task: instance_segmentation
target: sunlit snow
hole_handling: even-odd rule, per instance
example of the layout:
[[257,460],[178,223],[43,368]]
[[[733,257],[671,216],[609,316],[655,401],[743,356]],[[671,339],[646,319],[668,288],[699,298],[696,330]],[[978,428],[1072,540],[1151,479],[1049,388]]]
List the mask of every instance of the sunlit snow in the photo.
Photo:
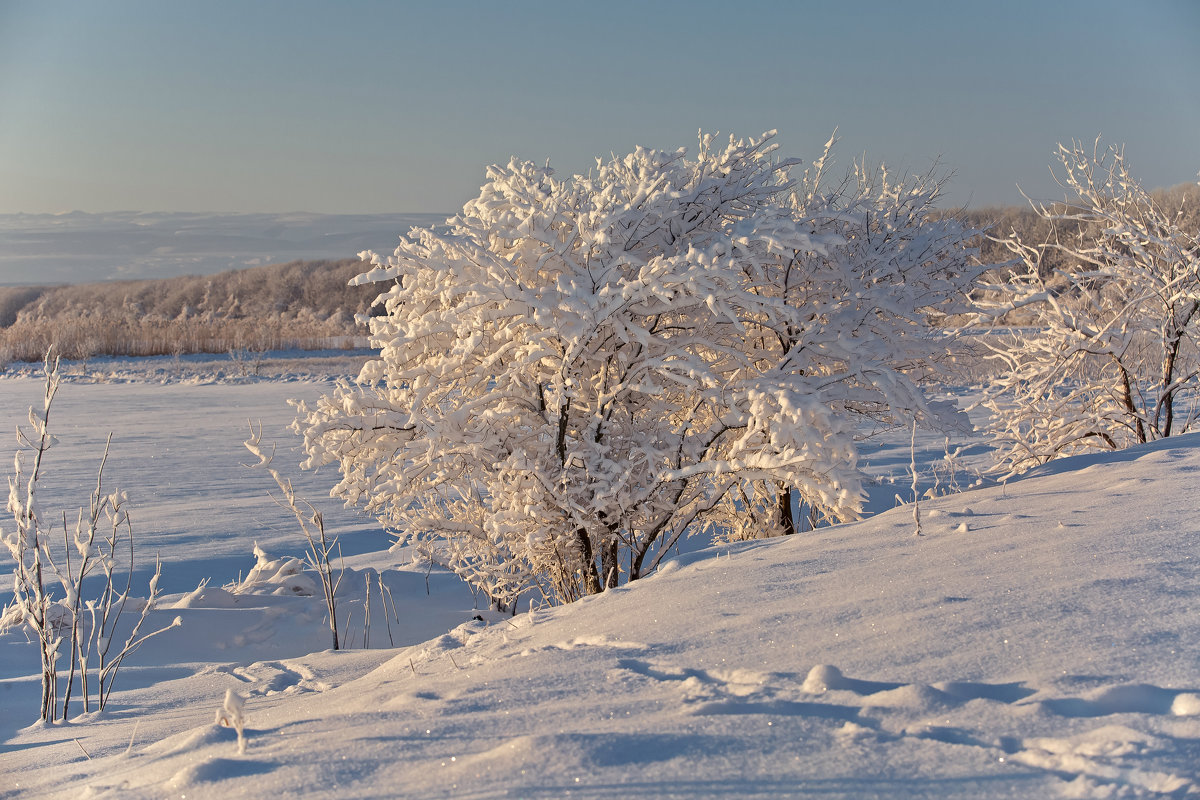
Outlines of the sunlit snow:
[[[267,476],[243,467],[248,418],[264,423],[264,439],[279,441],[279,468],[298,462],[286,399],[313,397],[329,387],[303,366],[262,381],[164,375],[115,362],[75,366],[79,378],[61,388],[45,505],[75,507],[95,470],[107,431],[114,430],[110,481],[128,490],[141,554],[161,554],[167,601],[153,614],[184,623],[143,646],[122,669],[112,701],[104,713],[55,725],[37,724],[37,654],[18,631],[0,636],[0,798],[129,798],[202,797],[733,797],[905,798],[1182,797],[1200,794],[1200,577],[1200,513],[1193,488],[1200,470],[1200,438],[1192,434],[1119,453],[1057,462],[1017,480],[921,502],[923,536],[915,537],[909,507],[814,533],[682,553],[646,579],[558,609],[522,606],[514,617],[479,610],[465,583],[384,550],[388,541],[375,524],[322,498],[334,475],[292,473],[298,488],[322,508],[347,549],[344,597],[354,648],[330,652],[322,597],[309,593],[292,560],[304,551],[294,520],[267,497]],[[882,509],[907,481],[908,441],[880,442],[884,482],[873,505]],[[41,396],[36,376],[0,379],[8,431]],[[382,574],[398,614],[373,594],[369,632],[363,622],[366,575]],[[921,454],[942,455],[939,441],[925,443]],[[231,724],[241,714],[245,749]]]

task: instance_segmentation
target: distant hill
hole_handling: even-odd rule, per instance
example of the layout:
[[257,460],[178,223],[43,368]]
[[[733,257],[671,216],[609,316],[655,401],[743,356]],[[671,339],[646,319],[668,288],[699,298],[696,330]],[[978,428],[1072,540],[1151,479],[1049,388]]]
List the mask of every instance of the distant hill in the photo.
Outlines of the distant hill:
[[[59,215],[0,215],[0,282],[48,284],[0,286],[0,362],[39,360],[52,343],[65,358],[84,358],[94,355],[154,355],[288,347],[315,349],[335,347],[365,333],[353,318],[367,311],[382,286],[348,287],[347,282],[367,267],[353,255],[366,248],[388,253],[396,239],[411,227],[442,224],[444,215],[186,214],[74,214]],[[1087,232],[1063,222],[1055,235],[1049,224],[1027,208],[1005,207],[948,211],[1000,238],[1015,230],[1025,242],[1036,243]],[[1181,224],[1200,230],[1200,186],[1186,184],[1152,193],[1161,206],[1176,212]],[[259,261],[270,252],[298,252],[308,259],[240,269],[212,269],[216,264],[244,265]],[[980,258],[986,263],[1006,262],[1010,254],[1002,245],[982,237]],[[123,275],[157,274],[192,273],[184,276],[81,282],[69,276],[86,275],[95,280]],[[1048,270],[1062,257],[1050,250],[1043,263]],[[311,260],[330,251],[339,256],[338,260]]]

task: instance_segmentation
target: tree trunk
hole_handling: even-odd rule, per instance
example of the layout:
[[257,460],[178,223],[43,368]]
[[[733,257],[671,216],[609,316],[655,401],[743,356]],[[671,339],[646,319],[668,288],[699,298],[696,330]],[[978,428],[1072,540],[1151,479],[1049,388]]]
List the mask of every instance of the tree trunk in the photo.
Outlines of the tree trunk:
[[581,566],[583,573],[583,586],[585,594],[599,594],[603,589],[597,570],[593,551],[588,533],[585,528],[579,527],[575,533],[577,542],[581,552]]
[[601,564],[603,584],[604,589],[614,588],[618,585],[619,575],[619,542],[615,535],[610,534],[602,546],[601,557]]
[[1130,376],[1125,366],[1114,355],[1113,359],[1118,367],[1122,385],[1122,398],[1126,413],[1135,421],[1135,431],[1137,438],[1137,443],[1143,444],[1148,441],[1143,419],[1139,413],[1133,395]]
[[784,535],[791,535],[796,533],[792,495],[791,487],[781,484],[778,486],[778,507],[779,519]]

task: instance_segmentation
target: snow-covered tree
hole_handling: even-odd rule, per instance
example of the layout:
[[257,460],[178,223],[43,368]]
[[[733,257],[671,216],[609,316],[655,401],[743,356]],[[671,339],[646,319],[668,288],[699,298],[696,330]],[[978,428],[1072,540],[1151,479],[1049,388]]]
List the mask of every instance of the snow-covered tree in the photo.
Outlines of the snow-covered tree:
[[[1025,327],[991,338],[990,347],[1000,369],[984,403],[990,411],[1000,470],[1012,474],[1065,455],[1093,449],[1117,449],[1193,430],[1200,410],[1200,241],[1197,231],[1182,227],[1180,211],[1163,208],[1131,175],[1120,148],[1101,150],[1098,140],[1090,150],[1077,143],[1059,147],[1060,183],[1070,194],[1065,204],[1031,204],[1044,220],[1077,232],[1040,243],[1027,243],[1014,233],[1004,240],[1018,262],[1010,278],[985,288],[982,305],[1003,326],[1005,314],[1020,308]],[[1044,267],[1046,253],[1064,255],[1051,270]]]
[[[790,311],[767,324],[771,334],[751,342],[768,357],[760,366],[770,370],[770,360],[785,358],[805,375],[824,382],[823,400],[840,418],[854,420],[859,429],[867,418],[878,427],[907,427],[914,419],[939,430],[960,429],[966,424],[952,404],[928,400],[925,387],[937,379],[955,344],[939,322],[966,309],[965,298],[984,268],[968,263],[977,252],[966,243],[980,231],[966,229],[956,217],[938,211],[943,181],[932,172],[896,180],[883,168],[871,172],[860,164],[839,185],[824,186],[824,169],[834,144],[833,139],[793,193],[789,205],[792,219],[814,227],[826,245],[768,264],[767,291],[783,299]],[[785,533],[794,532],[801,509],[808,508],[811,523],[821,514],[821,505],[811,502],[802,487],[778,486],[775,520]]]
[[646,573],[679,537],[692,533],[741,537],[788,531],[780,497],[794,492],[832,521],[851,518],[859,512],[862,490],[851,411],[932,416],[912,369],[931,344],[927,335],[911,349],[905,337],[924,328],[929,311],[953,312],[970,278],[960,256],[967,231],[926,220],[931,187],[862,179],[821,195],[819,169],[795,193],[788,160],[776,160],[770,134],[751,141],[701,139],[697,154],[640,149],[598,165],[590,174],[560,182],[549,168],[518,161],[489,169],[486,186],[443,230],[413,230],[388,259],[365,252],[375,267],[356,280],[392,282],[378,301],[386,313],[369,320],[381,356],[364,367],[356,385],[343,385],[299,413],[310,467],[335,462],[342,474],[333,494],[363,507],[505,605],[530,587],[559,602],[595,593]]

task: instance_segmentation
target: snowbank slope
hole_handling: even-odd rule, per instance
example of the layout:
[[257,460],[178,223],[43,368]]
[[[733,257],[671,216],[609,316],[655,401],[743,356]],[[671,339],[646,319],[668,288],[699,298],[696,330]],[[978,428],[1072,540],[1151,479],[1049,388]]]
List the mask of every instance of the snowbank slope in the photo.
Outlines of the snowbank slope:
[[[90,724],[24,728],[3,745],[0,797],[59,797],[710,797],[1178,797],[1200,794],[1200,512],[1193,493],[1200,464],[1200,436],[1187,436],[1089,462],[1065,462],[1017,482],[922,503],[925,536],[914,537],[910,508],[807,535],[707,550],[681,558],[636,584],[563,608],[468,624],[408,649],[342,653],[251,663],[160,665],[161,679],[118,694],[119,709]],[[226,687],[247,695],[247,750],[239,755],[232,731],[210,724]]]

